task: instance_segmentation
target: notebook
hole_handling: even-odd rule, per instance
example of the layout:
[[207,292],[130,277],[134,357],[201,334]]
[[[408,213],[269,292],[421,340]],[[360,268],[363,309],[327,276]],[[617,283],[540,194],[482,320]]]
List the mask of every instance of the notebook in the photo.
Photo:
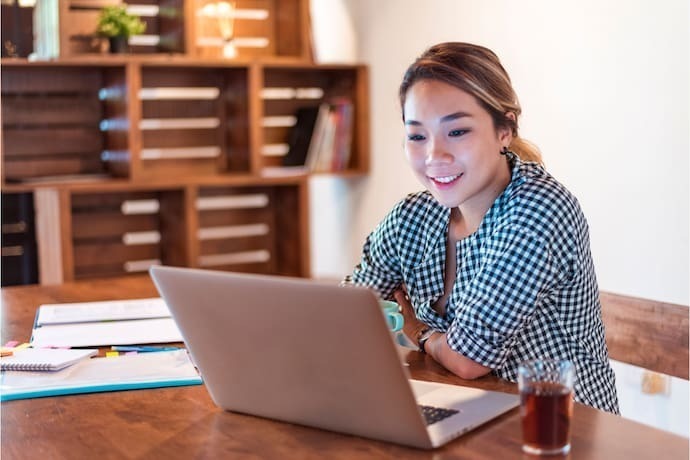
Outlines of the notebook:
[[518,396],[466,387],[410,380],[376,297],[370,290],[359,287],[340,287],[308,280],[160,266],[153,266],[150,271],[158,289],[169,308],[215,404],[224,409],[333,431],[422,448],[437,447],[517,406]]
[[23,348],[25,349],[15,350],[11,356],[5,356],[0,359],[0,370],[5,371],[56,371],[74,364],[81,360],[96,355],[99,351],[96,349],[51,349]]

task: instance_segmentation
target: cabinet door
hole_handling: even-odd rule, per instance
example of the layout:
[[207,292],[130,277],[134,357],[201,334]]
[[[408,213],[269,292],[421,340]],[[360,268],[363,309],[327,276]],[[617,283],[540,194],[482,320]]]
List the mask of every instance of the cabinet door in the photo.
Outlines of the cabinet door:
[[38,282],[37,252],[34,225],[33,193],[5,193],[1,194],[2,210],[2,249],[1,286],[28,284],[34,284]]

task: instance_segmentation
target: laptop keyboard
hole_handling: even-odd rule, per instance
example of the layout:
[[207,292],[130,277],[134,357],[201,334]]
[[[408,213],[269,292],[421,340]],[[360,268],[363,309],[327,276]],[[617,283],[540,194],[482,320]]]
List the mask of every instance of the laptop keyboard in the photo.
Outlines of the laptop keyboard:
[[460,411],[450,409],[440,408],[431,406],[419,405],[426,423],[426,425],[431,425],[435,423],[456,414]]

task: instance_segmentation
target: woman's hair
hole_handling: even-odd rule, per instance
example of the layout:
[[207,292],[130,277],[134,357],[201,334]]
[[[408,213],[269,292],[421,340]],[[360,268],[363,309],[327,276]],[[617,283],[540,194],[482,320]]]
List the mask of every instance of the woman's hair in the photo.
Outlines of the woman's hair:
[[[489,49],[476,45],[458,42],[447,42],[432,46],[427,50],[407,69],[399,89],[399,96],[404,118],[404,106],[408,90],[419,80],[437,80],[453,86],[475,97],[479,103],[491,116],[495,129],[510,128],[514,137],[509,148],[524,160],[542,163],[541,155],[536,146],[519,137],[517,120],[522,111],[509,77],[496,55]],[[514,120],[505,115],[512,112],[516,116]]]

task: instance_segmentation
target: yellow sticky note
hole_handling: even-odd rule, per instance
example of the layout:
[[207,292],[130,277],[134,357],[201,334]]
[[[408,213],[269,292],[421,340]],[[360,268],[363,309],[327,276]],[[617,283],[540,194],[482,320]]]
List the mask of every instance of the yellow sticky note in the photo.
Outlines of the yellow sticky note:
[[15,350],[19,350],[22,349],[27,348],[31,345],[28,343],[23,343],[15,347]]
[[106,357],[108,358],[113,357],[117,357],[119,356],[119,352],[115,351],[107,351],[106,353]]

